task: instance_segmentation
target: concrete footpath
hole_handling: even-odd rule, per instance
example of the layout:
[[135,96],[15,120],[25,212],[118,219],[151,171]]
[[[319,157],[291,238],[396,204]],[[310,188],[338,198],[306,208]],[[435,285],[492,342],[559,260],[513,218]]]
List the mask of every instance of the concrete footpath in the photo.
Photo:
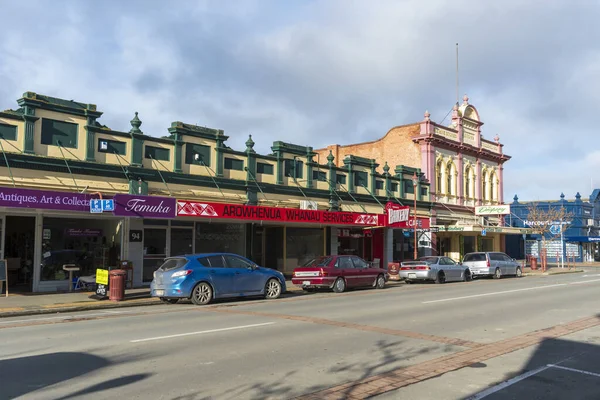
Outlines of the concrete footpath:
[[[152,305],[158,305],[162,304],[159,299],[150,297],[150,293],[148,288],[138,288],[136,289],[127,289],[124,301],[97,300],[91,297],[95,292],[80,291],[69,293],[17,293],[13,294],[9,292],[9,297],[0,296],[0,318],[21,316],[93,310]],[[286,281],[287,292],[296,292],[303,290],[293,285],[291,281]]]

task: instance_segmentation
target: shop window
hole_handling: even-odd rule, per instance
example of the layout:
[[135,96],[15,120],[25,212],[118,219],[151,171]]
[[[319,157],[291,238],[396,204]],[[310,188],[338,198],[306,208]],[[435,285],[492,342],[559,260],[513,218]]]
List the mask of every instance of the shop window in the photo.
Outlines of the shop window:
[[428,190],[427,188],[422,187],[421,190],[421,195],[423,196],[427,196]]
[[98,152],[122,155],[126,155],[126,143],[118,141],[100,138],[98,141]]
[[399,187],[399,184],[396,182],[391,182],[390,187],[391,192],[397,192]]
[[384,188],[384,181],[382,180],[376,180],[376,189],[379,190],[383,190]]
[[245,255],[245,225],[232,223],[231,224],[223,223],[203,223],[196,223],[195,253],[217,253],[221,252],[232,253],[241,255]]
[[202,145],[198,144],[186,143],[185,148],[186,148],[185,163],[192,165],[192,164],[210,166],[211,160],[211,153],[212,149],[210,146]]
[[361,171],[355,171],[354,174],[354,183],[355,187],[368,187],[368,176],[367,172]]
[[0,123],[0,139],[9,140],[17,140],[17,126],[5,124]]
[[411,180],[406,180],[408,181],[404,181],[404,189],[405,193],[409,194],[413,194],[414,192],[414,188],[413,184]]
[[121,234],[119,221],[113,220],[54,218],[44,218],[43,223],[42,250],[41,281],[67,280],[69,276],[68,272],[63,270],[63,264],[75,264],[81,270],[77,272],[73,276],[89,276],[95,274],[96,269],[100,268],[117,267],[120,254],[121,240]]
[[156,147],[147,145],[146,147],[145,145],[145,158],[150,159],[152,159],[160,161],[169,161],[170,159],[170,149],[166,148]]
[[272,164],[257,162],[257,173],[262,174],[273,175],[274,173],[274,167]]
[[295,267],[303,265],[309,261],[318,257],[325,255],[324,250],[324,230],[321,228],[286,228],[286,253],[287,261],[286,266],[288,270],[283,272],[291,272]]
[[313,170],[313,180],[315,180],[325,182],[327,181],[326,173],[325,171]]
[[342,174],[336,174],[336,183],[339,184],[345,185],[346,183],[346,175]]
[[290,160],[284,160],[284,176],[299,179],[303,179],[303,162],[296,159]]
[[244,161],[242,160],[230,158],[225,157],[224,162],[224,169],[243,171],[244,167]]
[[71,123],[49,119],[42,119],[41,144],[48,145],[61,146],[67,148],[77,148],[77,143],[78,125]]

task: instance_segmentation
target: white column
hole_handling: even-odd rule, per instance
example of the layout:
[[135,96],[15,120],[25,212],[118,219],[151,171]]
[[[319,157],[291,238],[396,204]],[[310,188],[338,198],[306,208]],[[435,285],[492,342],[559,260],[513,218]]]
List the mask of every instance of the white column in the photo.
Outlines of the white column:
[[393,244],[394,246],[393,239],[393,229],[386,228],[384,235],[384,250],[382,264],[383,268],[387,269],[388,263],[393,261]]
[[142,236],[142,242],[129,242],[130,230],[140,230],[143,232],[144,227],[143,224],[143,219],[139,218],[127,218],[128,222],[125,224],[123,244],[125,250],[124,255],[127,257],[124,259],[131,261],[134,269],[133,274],[133,282],[134,286],[142,286],[143,262],[144,262],[143,255],[144,245]]

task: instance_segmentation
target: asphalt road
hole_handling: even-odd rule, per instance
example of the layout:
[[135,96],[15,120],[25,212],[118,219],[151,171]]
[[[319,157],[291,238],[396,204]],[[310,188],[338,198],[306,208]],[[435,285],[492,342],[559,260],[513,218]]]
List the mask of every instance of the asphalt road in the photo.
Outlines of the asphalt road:
[[[183,304],[4,319],[0,319],[0,399],[25,398],[29,399],[126,398],[195,400],[200,399],[289,399],[317,392],[312,398],[327,398],[323,390],[388,372],[435,369],[439,359],[440,373],[421,375],[399,389],[383,389],[380,399],[546,399],[600,399],[600,369],[596,360],[600,355],[600,321],[584,329],[575,321],[599,315],[600,274],[592,273],[476,281],[467,283],[397,285],[381,290],[360,290],[342,294],[324,293],[290,296],[275,301],[253,300],[220,303],[206,307]],[[361,384],[329,396],[350,399],[366,397],[366,386]],[[530,333],[541,330],[540,342],[521,348],[514,347]],[[446,371],[441,366],[454,355],[470,365]],[[471,350],[493,355],[478,358]],[[507,349],[494,351],[498,343],[505,343]],[[552,331],[546,330],[558,325],[564,328]]]

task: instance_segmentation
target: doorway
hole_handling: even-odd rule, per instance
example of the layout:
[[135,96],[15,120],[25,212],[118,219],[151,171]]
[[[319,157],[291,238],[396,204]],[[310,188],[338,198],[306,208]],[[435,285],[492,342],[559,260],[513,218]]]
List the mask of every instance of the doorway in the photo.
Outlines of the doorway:
[[5,221],[5,231],[4,254],[7,263],[8,281],[10,286],[10,290],[14,292],[31,292],[33,288],[34,257],[35,243],[35,217],[13,216],[6,216]]
[[142,279],[144,283],[152,282],[154,273],[160,267],[167,256],[167,228],[146,228],[144,230],[143,241],[144,245],[143,256],[143,268]]

